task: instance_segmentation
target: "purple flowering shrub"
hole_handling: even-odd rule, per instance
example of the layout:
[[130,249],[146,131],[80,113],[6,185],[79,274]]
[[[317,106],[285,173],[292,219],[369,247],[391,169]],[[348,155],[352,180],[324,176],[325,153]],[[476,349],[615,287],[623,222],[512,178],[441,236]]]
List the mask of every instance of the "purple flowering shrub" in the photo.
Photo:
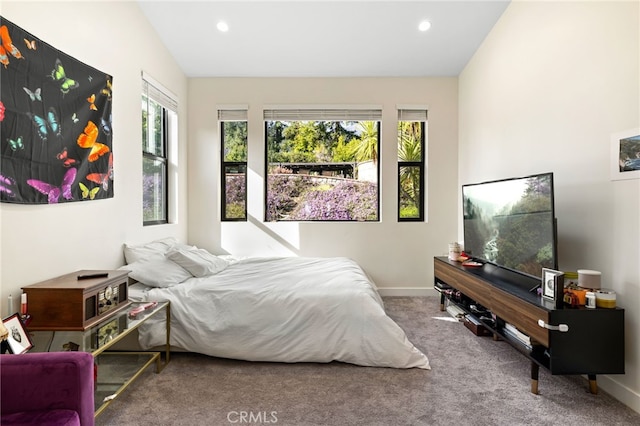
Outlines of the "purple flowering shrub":
[[292,220],[322,220],[333,221],[337,220],[358,221],[377,220],[377,185],[369,182],[363,182],[352,180],[340,181],[330,189],[316,188],[308,190],[305,194],[304,201],[300,203],[292,213]]
[[162,198],[158,198],[155,194],[163,194],[162,179],[159,179],[157,175],[153,174],[143,174],[143,220],[148,221],[161,219],[158,216],[158,208],[157,204],[162,201]]
[[299,199],[304,192],[309,188],[313,186],[313,182],[304,175],[282,174],[273,175],[269,174],[267,180],[267,194],[266,221],[287,220],[295,220],[290,217],[290,213],[294,210],[300,201]]
[[377,185],[372,183],[353,180],[340,180],[334,185],[324,185],[318,186],[313,177],[302,175],[269,175],[267,193],[267,221],[282,220],[301,220],[334,221],[347,220],[356,221],[377,220]]
[[242,174],[226,174],[226,185],[225,192],[226,200],[225,210],[226,218],[230,219],[233,218],[245,218],[246,202],[245,198],[246,190],[246,176],[243,172]]

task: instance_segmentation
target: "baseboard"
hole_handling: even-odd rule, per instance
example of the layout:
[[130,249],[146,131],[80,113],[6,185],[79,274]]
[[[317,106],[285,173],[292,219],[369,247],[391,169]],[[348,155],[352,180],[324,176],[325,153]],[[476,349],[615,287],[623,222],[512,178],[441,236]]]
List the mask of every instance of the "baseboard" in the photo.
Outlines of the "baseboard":
[[378,287],[378,291],[381,296],[392,296],[415,297],[420,297],[433,296],[439,293],[432,287]]
[[598,388],[607,393],[636,412],[640,413],[640,394],[639,394],[631,389],[615,380],[615,378],[607,375],[598,375],[597,378]]

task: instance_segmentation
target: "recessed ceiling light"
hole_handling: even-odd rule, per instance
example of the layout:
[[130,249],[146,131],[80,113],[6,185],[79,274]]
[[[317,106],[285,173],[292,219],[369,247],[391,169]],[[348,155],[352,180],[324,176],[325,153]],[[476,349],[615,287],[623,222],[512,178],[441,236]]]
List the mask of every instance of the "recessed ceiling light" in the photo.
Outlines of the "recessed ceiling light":
[[420,23],[418,27],[419,30],[424,32],[425,31],[429,30],[431,26],[431,24],[429,21],[425,20],[421,22]]
[[217,29],[222,32],[227,32],[229,29],[229,27],[227,23],[223,21],[221,21],[217,23]]

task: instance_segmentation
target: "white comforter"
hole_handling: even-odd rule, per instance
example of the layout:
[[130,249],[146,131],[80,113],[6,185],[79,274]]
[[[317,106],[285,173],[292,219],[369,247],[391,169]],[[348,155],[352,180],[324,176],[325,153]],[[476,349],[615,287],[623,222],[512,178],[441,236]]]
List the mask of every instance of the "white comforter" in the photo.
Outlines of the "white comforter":
[[[428,358],[408,340],[403,330],[385,313],[382,301],[375,287],[357,263],[347,258],[314,258],[282,257],[278,258],[251,258],[231,263],[226,269],[215,275],[203,278],[193,278],[168,288],[153,288],[146,292],[146,300],[171,301],[171,344],[190,351],[220,357],[253,361],[304,362],[329,362],[335,360],[359,365],[401,368],[430,368]],[[145,349],[165,344],[164,324],[152,323],[141,329],[140,343]]]

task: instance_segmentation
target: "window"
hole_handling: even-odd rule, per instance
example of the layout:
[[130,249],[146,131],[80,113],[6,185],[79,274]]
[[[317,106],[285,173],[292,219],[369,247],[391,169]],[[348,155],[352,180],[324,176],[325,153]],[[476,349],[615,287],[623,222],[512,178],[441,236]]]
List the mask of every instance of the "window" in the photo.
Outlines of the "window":
[[152,225],[168,223],[168,146],[172,137],[170,131],[171,123],[175,123],[177,106],[175,101],[158,88],[156,83],[151,83],[148,77],[143,76],[142,111],[142,127],[143,175],[142,179],[143,191],[143,225]]
[[221,110],[217,113],[220,122],[222,157],[221,201],[221,221],[247,221],[247,207],[246,203],[247,197],[247,110]]
[[379,157],[381,109],[268,109],[264,111],[265,126],[266,160],[265,221],[379,221]]
[[425,141],[427,114],[427,110],[398,109],[398,221],[424,221],[425,151]]

